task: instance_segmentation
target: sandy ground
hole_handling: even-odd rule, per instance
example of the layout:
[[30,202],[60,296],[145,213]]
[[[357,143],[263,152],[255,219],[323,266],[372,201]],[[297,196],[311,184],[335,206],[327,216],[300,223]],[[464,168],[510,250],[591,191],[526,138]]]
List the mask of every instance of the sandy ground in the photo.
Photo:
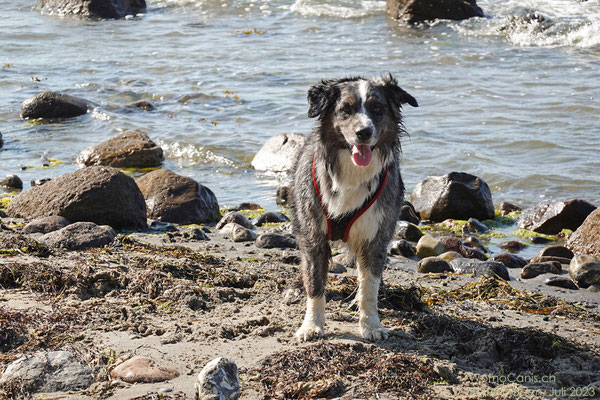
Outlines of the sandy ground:
[[[238,364],[242,388],[242,399],[338,398],[343,399],[491,399],[600,398],[600,294],[585,290],[574,291],[543,286],[544,275],[522,283],[516,270],[510,283],[456,274],[420,274],[415,271],[416,261],[397,256],[391,257],[384,278],[385,285],[380,294],[380,312],[383,324],[392,331],[390,339],[380,343],[368,343],[359,337],[354,295],[355,270],[329,275],[326,338],[301,345],[292,338],[304,315],[304,295],[299,287],[298,252],[294,250],[260,249],[249,243],[235,243],[216,232],[209,234],[210,241],[192,241],[178,234],[134,234],[121,237],[113,247],[80,252],[53,250],[49,256],[41,249],[27,248],[16,227],[14,232],[1,231],[0,280],[0,318],[4,332],[1,336],[0,371],[19,356],[45,349],[67,349],[94,368],[97,382],[84,392],[29,395],[26,387],[2,387],[4,398],[65,399],[194,399],[194,384],[202,367],[215,357],[224,356]],[[177,369],[182,375],[171,381],[153,384],[127,384],[111,378],[109,372],[117,363],[134,355],[142,355]],[[283,229],[274,225],[263,230]]]

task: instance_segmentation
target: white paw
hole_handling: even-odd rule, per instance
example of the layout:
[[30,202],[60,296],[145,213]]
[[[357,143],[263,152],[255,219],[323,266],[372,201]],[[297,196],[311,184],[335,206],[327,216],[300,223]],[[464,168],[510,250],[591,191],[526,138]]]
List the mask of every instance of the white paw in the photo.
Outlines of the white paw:
[[324,332],[323,327],[316,325],[312,323],[305,323],[296,331],[295,335],[296,339],[300,342],[305,342],[323,336]]
[[362,337],[366,340],[376,342],[388,339],[389,335],[389,330],[384,327],[381,323],[375,325],[371,325],[361,324],[360,329]]

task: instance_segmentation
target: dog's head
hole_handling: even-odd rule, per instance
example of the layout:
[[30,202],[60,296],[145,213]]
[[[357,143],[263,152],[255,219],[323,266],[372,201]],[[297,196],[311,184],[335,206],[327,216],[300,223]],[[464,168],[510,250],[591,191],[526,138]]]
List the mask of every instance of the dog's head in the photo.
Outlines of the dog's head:
[[366,166],[370,163],[373,149],[381,143],[396,143],[400,132],[401,115],[400,110],[403,104],[407,103],[414,107],[418,107],[417,101],[409,94],[398,86],[395,78],[390,74],[381,77],[366,79],[360,77],[346,78],[335,80],[325,80],[309,89],[308,96],[309,107],[308,116],[312,118],[318,117],[326,128],[325,134],[330,135],[325,139],[331,146],[348,148],[352,156],[353,162],[359,166]]

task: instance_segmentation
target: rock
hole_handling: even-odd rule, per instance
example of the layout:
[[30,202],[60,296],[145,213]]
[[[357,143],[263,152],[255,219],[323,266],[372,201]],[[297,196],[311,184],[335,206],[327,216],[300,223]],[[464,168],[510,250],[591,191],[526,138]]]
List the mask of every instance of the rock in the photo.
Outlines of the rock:
[[43,178],[41,179],[35,180],[31,180],[30,183],[31,187],[40,186],[52,180],[50,179],[52,178]]
[[71,118],[79,116],[87,113],[90,104],[87,100],[69,95],[59,93],[46,91],[26,100],[22,103],[21,112],[22,119],[34,119],[43,118],[50,119]]
[[500,278],[506,281],[511,280],[507,269],[502,263],[493,261],[484,261],[462,258],[458,258],[451,261],[450,264],[456,274],[472,274],[476,277],[484,276]]
[[338,273],[342,273],[347,272],[347,270],[351,268],[355,268],[355,259],[347,253],[343,253],[332,257],[329,268],[329,272]]
[[465,238],[463,242],[465,245],[474,249],[478,249],[482,251],[483,252],[489,252],[489,251],[485,246],[477,237],[473,236],[469,236]]
[[257,235],[252,231],[249,229],[242,226],[236,224],[232,231],[232,238],[233,242],[241,242],[254,241],[257,239]]
[[418,262],[417,267],[417,271],[421,273],[440,273],[449,271],[453,270],[449,263],[443,259],[439,257],[426,257]]
[[206,234],[202,229],[194,227],[195,228],[190,229],[190,239],[200,241],[208,241],[210,240]]
[[149,358],[141,356],[135,356],[116,366],[111,372],[111,376],[128,383],[148,383],[161,382],[173,379],[180,375],[178,371],[170,367],[161,365],[157,365],[155,361]]
[[569,267],[569,275],[578,287],[582,288],[586,288],[591,285],[600,284],[600,260],[588,255],[576,255],[571,261]]
[[489,228],[478,220],[479,219],[473,218],[469,218],[466,223],[465,226],[468,231],[468,232],[475,233],[484,233],[489,231]]
[[508,268],[515,269],[522,268],[529,263],[521,257],[511,254],[507,253],[503,253],[495,256],[492,261],[500,262]]
[[481,8],[477,5],[475,0],[387,0],[387,13],[396,19],[403,20],[409,23],[414,23],[439,19],[462,20],[474,17],[483,17],[484,14]]
[[279,134],[272,137],[267,140],[253,159],[251,163],[256,170],[263,171],[282,172],[290,170],[298,156],[300,150],[306,142],[306,138],[304,135],[292,133],[293,134]]
[[562,288],[574,290],[578,290],[578,288],[572,280],[566,277],[560,276],[555,276],[547,278],[543,283],[549,286],[561,287]]
[[47,233],[55,231],[65,227],[71,223],[70,221],[63,217],[59,216],[50,216],[48,217],[44,217],[33,220],[23,227],[23,232],[28,234],[37,233]]
[[151,103],[147,101],[143,100],[140,100],[126,105],[126,108],[133,109],[138,109],[146,111],[152,111],[156,109],[154,105]]
[[529,239],[533,244],[546,244],[552,242],[552,240],[548,238],[540,236],[534,236]]
[[281,223],[289,221],[289,218],[284,214],[280,212],[273,212],[269,211],[262,214],[256,219],[255,224],[258,228],[259,227],[267,223]]
[[511,252],[518,252],[522,250],[528,246],[526,244],[519,241],[513,240],[505,242],[499,244],[498,247],[502,249],[507,250]]
[[569,265],[571,261],[571,259],[561,257],[549,256],[540,256],[532,258],[528,261],[531,263],[536,263],[552,261],[559,262],[560,264],[564,264]]
[[288,206],[290,197],[290,190],[289,186],[282,186],[277,189],[276,196],[276,203],[279,205],[286,207]]
[[241,390],[240,387],[237,365],[225,358],[221,357],[215,359],[210,362],[203,368],[198,376],[198,381],[195,385],[196,395],[196,400],[235,400],[239,399]]
[[459,253],[464,257],[473,259],[477,259],[483,261],[487,261],[488,257],[481,250],[473,248],[466,246],[462,246],[460,249]]
[[427,234],[421,237],[418,242],[416,247],[417,255],[422,258],[433,256],[437,256],[443,253],[447,250],[443,243],[439,240]]
[[163,169],[158,169],[142,176],[136,182],[146,202],[149,217],[163,221],[181,224],[197,224],[211,222],[217,222],[220,218],[219,204],[215,195],[210,189],[200,184],[191,178],[179,175],[171,171]]
[[413,257],[417,255],[417,250],[415,245],[406,240],[402,239],[397,241],[393,242],[390,252],[393,255],[401,255],[408,258]]
[[488,258],[481,250],[465,246],[461,240],[453,236],[443,236],[438,239],[443,243],[446,251],[455,251],[463,256],[461,257],[480,259],[478,260],[486,261]]
[[418,225],[421,220],[416,211],[414,207],[411,203],[407,201],[403,201],[403,204],[400,209],[400,213],[398,219],[400,221],[406,221]]
[[585,200],[575,199],[566,202],[560,201],[542,202],[531,208],[524,210],[517,221],[520,228],[527,229],[539,233],[554,235],[558,234],[564,229],[569,229],[575,231],[583,223],[587,216],[597,208],[593,205]]
[[255,203],[243,202],[233,207],[228,209],[228,211],[234,211],[249,210],[253,210],[253,211],[257,210],[261,210],[262,208],[261,206]]
[[113,229],[109,226],[99,226],[91,222],[76,222],[58,230],[46,234],[38,239],[50,247],[57,247],[64,248],[68,250],[84,250],[90,248],[104,247],[113,241],[116,235]]
[[23,386],[29,392],[46,392],[75,391],[87,389],[94,381],[95,377],[92,369],[88,366],[76,360],[74,356],[69,352],[65,351],[51,351],[49,352],[39,352],[32,355],[27,355],[16,360],[9,364],[0,379],[0,386]]
[[55,178],[41,186],[36,186],[14,197],[6,212],[10,217],[30,219],[53,215],[62,216],[72,222],[86,221],[95,223],[99,225],[109,225],[116,229],[146,229],[146,205],[143,197],[133,179],[115,168],[99,166],[90,166]]
[[502,202],[499,207],[499,212],[501,216],[504,216],[512,212],[518,211],[522,211],[521,207],[515,205],[508,202]]
[[412,223],[405,221],[399,221],[396,225],[396,236],[403,239],[413,242],[418,242],[423,235],[422,231],[418,227]]
[[75,15],[81,17],[93,19],[118,19],[123,18],[128,15],[134,15],[145,12],[146,8],[146,4],[145,0],[46,0],[38,0],[37,6],[42,12],[50,14],[67,15]]
[[557,262],[553,262],[549,262],[537,263],[530,263],[523,267],[521,274],[521,279],[530,279],[542,274],[549,273],[556,274],[560,274],[562,270],[561,264]]
[[467,220],[472,217],[481,220],[494,218],[494,209],[491,192],[486,182],[475,176],[466,173],[453,172],[443,176],[430,176],[418,184],[411,197],[411,201],[422,219],[440,222],[450,218],[452,219]]
[[141,168],[158,167],[164,158],[162,149],[158,146],[143,132],[139,130],[129,130],[94,146],[92,146],[82,151],[77,158],[77,163],[88,166],[93,165],[103,165],[121,168]]
[[256,246],[260,248],[297,248],[297,243],[294,237],[289,235],[285,235],[280,233],[264,233],[258,237],[256,241]]
[[449,263],[451,261],[455,259],[463,257],[462,256],[462,255],[455,251],[447,251],[443,253],[438,257]]
[[583,254],[594,256],[600,259],[600,206],[588,216],[580,227],[572,234],[568,238],[566,246],[574,252],[574,253]]
[[552,245],[554,246],[549,246],[545,248],[540,252],[539,257],[556,257],[568,259],[573,259],[574,255],[572,251],[565,247],[560,245]]
[[22,190],[23,188],[23,182],[18,176],[13,174],[8,174],[4,179],[0,181],[0,186],[2,186],[9,189],[13,189]]
[[219,230],[225,226],[230,223],[234,223],[239,225],[248,229],[253,229],[254,225],[242,214],[238,212],[229,212],[222,217],[216,225],[216,229]]

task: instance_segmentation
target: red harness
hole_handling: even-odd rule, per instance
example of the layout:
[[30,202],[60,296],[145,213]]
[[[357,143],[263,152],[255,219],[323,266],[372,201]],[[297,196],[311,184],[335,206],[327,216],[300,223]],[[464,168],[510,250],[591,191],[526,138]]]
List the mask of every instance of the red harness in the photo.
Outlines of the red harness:
[[373,195],[366,199],[362,206],[354,211],[335,218],[331,218],[326,206],[323,202],[317,181],[315,169],[316,157],[316,153],[313,158],[312,173],[313,182],[315,190],[320,202],[327,221],[328,232],[327,235],[327,240],[338,240],[342,239],[345,242],[347,242],[350,230],[353,224],[362,214],[368,210],[381,194],[386,183],[389,170],[389,164],[384,173],[380,174],[379,181],[380,183],[378,188]]

